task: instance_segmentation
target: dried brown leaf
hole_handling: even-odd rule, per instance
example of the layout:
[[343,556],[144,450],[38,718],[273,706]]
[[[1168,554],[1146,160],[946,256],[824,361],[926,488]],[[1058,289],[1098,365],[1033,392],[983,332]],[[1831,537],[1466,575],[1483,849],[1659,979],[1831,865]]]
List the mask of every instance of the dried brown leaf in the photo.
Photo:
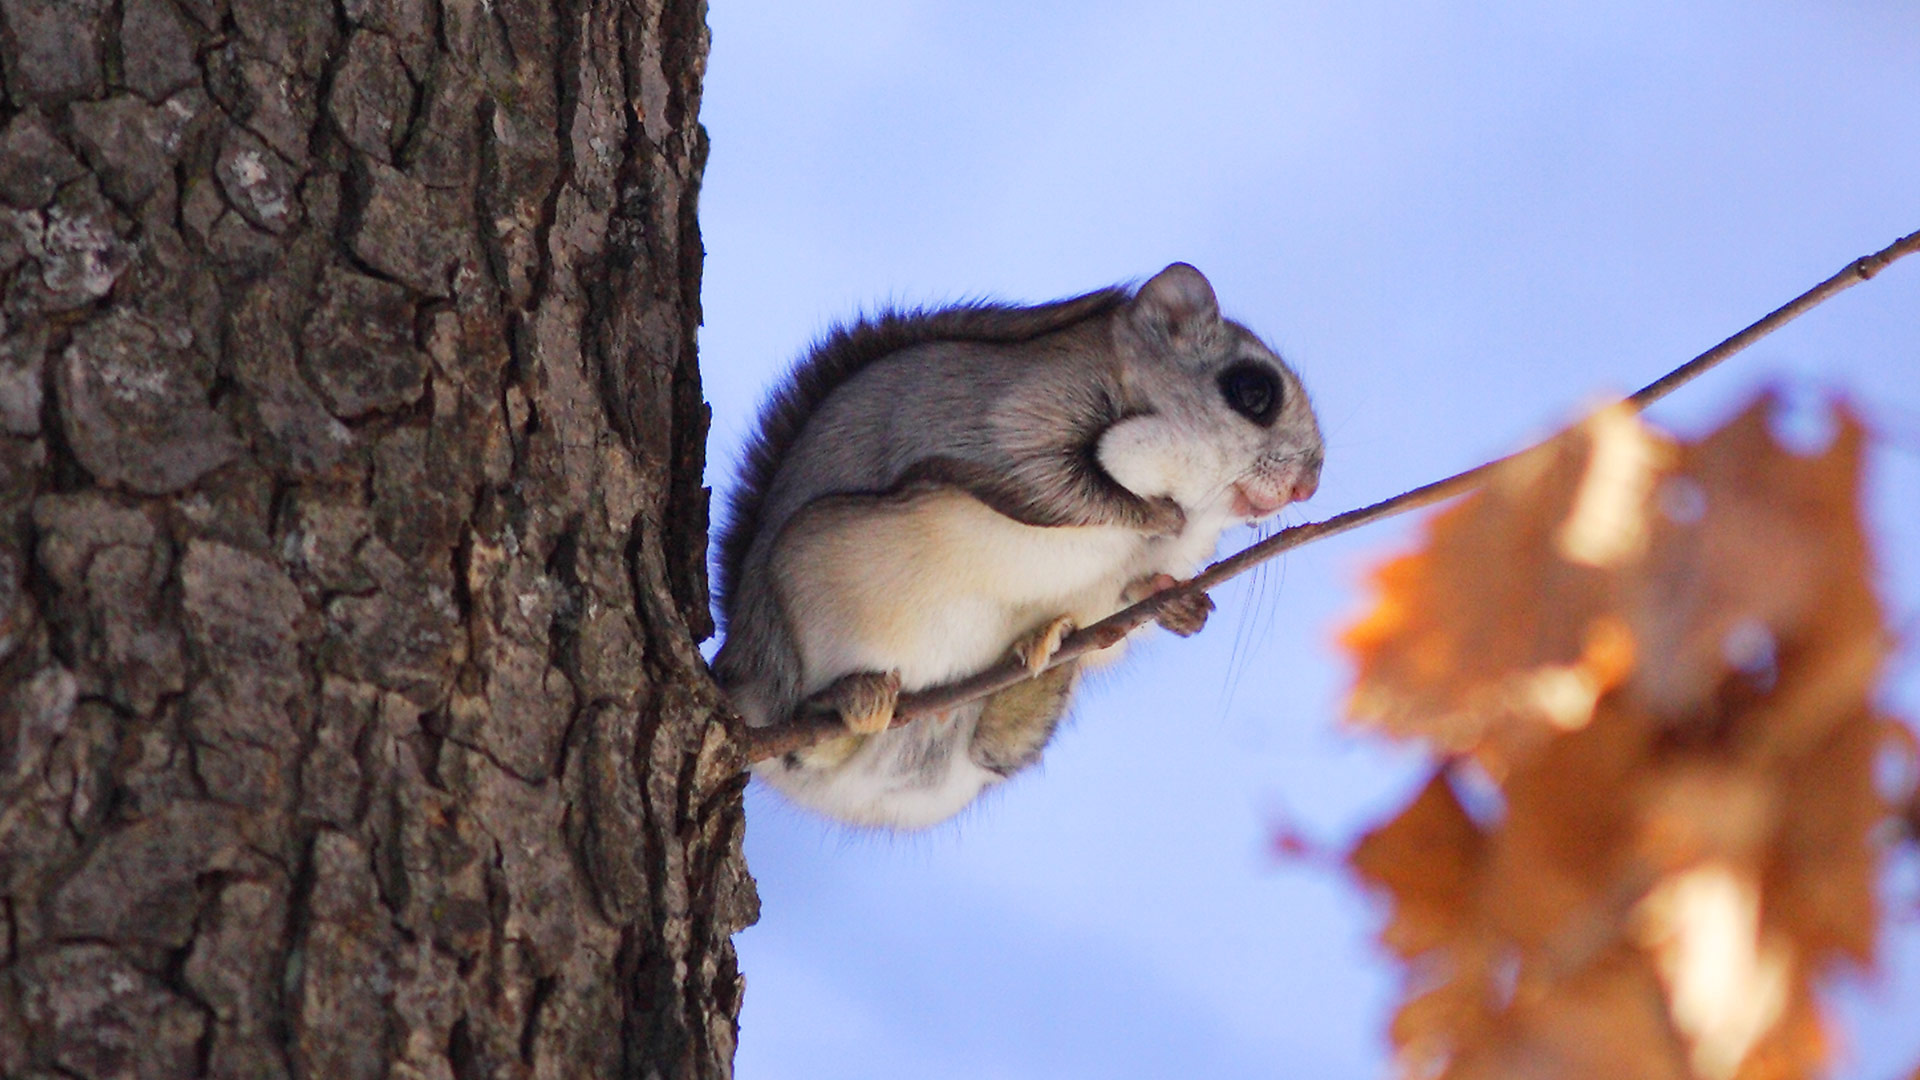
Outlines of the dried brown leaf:
[[1876,935],[1874,826],[1891,812],[1873,784],[1874,763],[1900,729],[1871,711],[1871,691],[1887,650],[1857,503],[1863,429],[1842,409],[1830,447],[1799,455],[1779,444],[1769,426],[1778,403],[1766,398],[1698,444],[1676,446],[1612,409],[1500,467],[1488,488],[1432,520],[1425,550],[1388,562],[1376,575],[1376,607],[1344,636],[1360,667],[1351,707],[1355,719],[1483,762],[1503,803],[1480,824],[1465,812],[1442,770],[1397,818],[1364,838],[1350,858],[1356,873],[1386,889],[1394,906],[1382,940],[1409,962],[1408,996],[1391,1031],[1407,1075],[1463,1077],[1697,1076],[1721,1080],[1785,1080],[1818,1074],[1829,1051],[1812,998],[1816,981],[1838,961],[1869,962]]
[[[1554,739],[1517,766],[1504,784],[1507,813],[1488,841],[1491,850],[1485,887],[1486,915],[1491,928],[1528,949],[1586,953],[1614,937],[1620,906],[1636,898],[1631,888],[1623,895],[1621,881],[1642,882],[1626,865],[1631,810],[1623,798],[1651,751],[1651,735],[1638,716],[1603,705],[1591,725]],[[1601,928],[1596,942],[1574,941],[1594,935],[1595,921]]]
[[1821,454],[1802,456],[1778,444],[1768,424],[1780,404],[1769,394],[1703,441],[1680,448],[1676,465],[1655,490],[1651,545],[1644,567],[1626,579],[1624,613],[1642,657],[1633,677],[1633,688],[1656,712],[1673,723],[1697,728],[1726,720],[1731,713],[1755,708],[1745,735],[1789,753],[1819,739],[1825,726],[1844,716],[1868,693],[1887,644],[1870,579],[1871,564],[1858,510],[1863,428],[1845,409],[1838,410],[1834,440]]
[[1662,1012],[1658,982],[1643,957],[1618,949],[1538,995],[1521,994],[1488,1040],[1468,1049],[1445,1076],[1449,1080],[1683,1080],[1689,1075],[1682,1050]]
[[1484,949],[1456,948],[1421,962],[1424,989],[1414,986],[1388,1028],[1401,1067],[1408,1075],[1429,1076],[1442,1072],[1449,1063],[1493,1036],[1498,996],[1491,953]]
[[1875,788],[1874,757],[1887,745],[1894,723],[1863,710],[1837,724],[1824,741],[1781,771],[1782,805],[1788,807],[1764,870],[1768,921],[1792,937],[1816,964],[1842,956],[1862,966],[1872,963],[1879,919],[1876,885],[1879,859],[1872,832],[1890,811]]
[[1393,902],[1392,917],[1382,932],[1382,942],[1406,959],[1453,942],[1471,928],[1476,917],[1475,895],[1485,854],[1485,839],[1450,788],[1444,771],[1437,771],[1411,803],[1389,822],[1361,838],[1350,858],[1351,867],[1364,878],[1386,890]]
[[[1425,549],[1383,565],[1375,574],[1376,605],[1342,635],[1359,668],[1349,715],[1397,735],[1427,738],[1445,750],[1490,750],[1482,741],[1491,736],[1507,751],[1586,721],[1596,700],[1631,670],[1631,641],[1616,617],[1614,565],[1637,558],[1646,538],[1640,508],[1669,447],[1620,409],[1607,409],[1561,436],[1501,464],[1483,489],[1430,520]],[[1488,759],[1497,771],[1507,753]]]
[[1792,1080],[1823,1075],[1833,1049],[1822,1018],[1803,988],[1800,996],[1789,1004],[1787,1013],[1751,1052],[1736,1075],[1736,1080]]

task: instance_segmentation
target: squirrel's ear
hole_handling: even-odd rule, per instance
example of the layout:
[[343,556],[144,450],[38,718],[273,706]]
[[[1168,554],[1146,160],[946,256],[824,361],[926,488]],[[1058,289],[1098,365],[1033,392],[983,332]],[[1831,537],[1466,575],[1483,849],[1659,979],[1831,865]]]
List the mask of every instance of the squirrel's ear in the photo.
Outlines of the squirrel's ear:
[[1163,335],[1174,340],[1191,340],[1201,331],[1219,322],[1220,318],[1216,297],[1210,283],[1197,269],[1187,263],[1173,263],[1143,285],[1130,303],[1129,318],[1137,329],[1150,335]]

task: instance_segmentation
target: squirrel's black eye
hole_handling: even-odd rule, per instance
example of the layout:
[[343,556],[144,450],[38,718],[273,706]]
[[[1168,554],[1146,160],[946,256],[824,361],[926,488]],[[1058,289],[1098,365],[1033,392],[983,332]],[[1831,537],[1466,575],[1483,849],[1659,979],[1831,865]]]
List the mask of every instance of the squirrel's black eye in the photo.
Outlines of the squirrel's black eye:
[[1253,361],[1243,361],[1228,368],[1219,376],[1218,385],[1228,405],[1249,420],[1264,427],[1271,425],[1281,408],[1284,392],[1279,376],[1269,366]]

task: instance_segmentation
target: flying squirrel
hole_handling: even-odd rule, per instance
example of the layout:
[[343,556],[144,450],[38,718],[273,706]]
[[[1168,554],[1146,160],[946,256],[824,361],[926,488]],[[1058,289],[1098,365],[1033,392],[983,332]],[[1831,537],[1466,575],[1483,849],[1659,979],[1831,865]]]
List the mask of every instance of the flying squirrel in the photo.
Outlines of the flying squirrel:
[[[770,395],[747,453],[719,542],[718,599],[727,634],[712,667],[749,727],[773,726],[807,710],[839,713],[847,734],[754,766],[757,775],[795,802],[852,824],[920,828],[952,817],[988,788],[1038,761],[1066,709],[1081,667],[1118,649],[1045,669],[1064,635],[1191,575],[1213,552],[1225,526],[1263,520],[1316,490],[1324,451],[1317,420],[1298,376],[1248,328],[1221,316],[1212,286],[1196,268],[1175,262],[1135,291],[1117,286],[1038,306],[973,303],[928,310],[886,311],[829,332]],[[1038,676],[979,700],[888,730],[897,695],[970,675],[1013,653]],[[1182,636],[1199,631],[1213,603],[1198,593],[1162,612],[1159,623]]]

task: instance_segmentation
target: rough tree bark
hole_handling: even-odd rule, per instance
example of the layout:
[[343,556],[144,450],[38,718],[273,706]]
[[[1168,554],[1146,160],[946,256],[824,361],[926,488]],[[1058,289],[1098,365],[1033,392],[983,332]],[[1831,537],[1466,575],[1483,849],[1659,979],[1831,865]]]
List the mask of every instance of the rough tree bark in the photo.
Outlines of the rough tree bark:
[[706,635],[704,418],[694,354],[701,252],[694,213],[704,147],[696,116],[707,38],[699,0],[0,0],[0,429],[0,1075],[104,1077],[726,1076],[741,986],[729,938],[757,905],[740,853],[740,778],[695,642]]

